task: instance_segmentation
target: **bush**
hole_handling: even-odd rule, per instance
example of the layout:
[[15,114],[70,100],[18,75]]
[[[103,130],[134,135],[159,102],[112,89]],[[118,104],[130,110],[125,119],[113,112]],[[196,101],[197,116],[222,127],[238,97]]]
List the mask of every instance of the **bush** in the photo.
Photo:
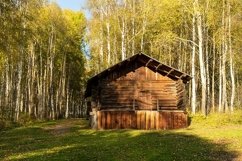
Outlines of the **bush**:
[[15,128],[20,126],[21,125],[17,123],[12,121],[4,120],[0,120],[0,131],[10,129]]
[[0,120],[0,131],[6,127],[6,122],[2,120]]
[[17,123],[20,125],[26,125],[32,123],[32,119],[31,116],[30,116],[27,114],[20,114],[19,119]]

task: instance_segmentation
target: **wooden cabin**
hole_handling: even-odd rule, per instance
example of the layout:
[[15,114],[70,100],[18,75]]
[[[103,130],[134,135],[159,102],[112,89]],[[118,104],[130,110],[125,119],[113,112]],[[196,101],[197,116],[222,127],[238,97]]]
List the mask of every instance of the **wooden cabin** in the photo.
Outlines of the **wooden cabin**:
[[185,96],[185,84],[192,78],[189,75],[171,67],[161,63],[145,54],[139,53],[107,69],[91,78],[88,82],[85,95],[89,101],[88,106],[88,111],[90,114],[91,127],[97,129],[121,129],[125,128],[136,129],[174,129],[187,127],[187,114],[185,108],[186,99]]

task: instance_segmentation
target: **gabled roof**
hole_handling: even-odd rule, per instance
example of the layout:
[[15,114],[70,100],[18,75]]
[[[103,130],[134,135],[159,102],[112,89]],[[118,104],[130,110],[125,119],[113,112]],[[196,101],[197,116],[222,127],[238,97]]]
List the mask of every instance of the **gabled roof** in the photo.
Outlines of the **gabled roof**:
[[117,70],[126,66],[126,64],[132,62],[130,63],[137,61],[143,65],[149,68],[153,71],[159,73],[164,76],[166,76],[176,81],[177,80],[181,79],[185,84],[193,78],[189,75],[174,68],[164,64],[153,58],[143,53],[139,53],[122,61],[118,63],[103,71],[89,79],[87,83],[87,87],[85,93],[85,97],[91,96],[91,88],[92,84],[103,78],[115,70]]

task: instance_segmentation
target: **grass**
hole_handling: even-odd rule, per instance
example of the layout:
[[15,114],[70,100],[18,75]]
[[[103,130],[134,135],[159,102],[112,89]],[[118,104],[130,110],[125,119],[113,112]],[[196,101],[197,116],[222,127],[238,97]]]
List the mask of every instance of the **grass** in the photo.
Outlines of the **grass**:
[[233,114],[213,114],[206,118],[199,115],[193,116],[191,125],[185,129],[161,131],[129,130],[117,130],[97,131],[88,128],[86,119],[73,119],[34,123],[30,125],[6,130],[0,132],[0,160],[29,160],[33,161],[44,160],[55,160],[59,161],[64,160],[102,160],[106,161],[121,160],[130,160],[134,161],[139,160],[185,161],[194,160],[198,161],[209,160],[219,161],[232,160],[242,160],[242,112],[238,111]]

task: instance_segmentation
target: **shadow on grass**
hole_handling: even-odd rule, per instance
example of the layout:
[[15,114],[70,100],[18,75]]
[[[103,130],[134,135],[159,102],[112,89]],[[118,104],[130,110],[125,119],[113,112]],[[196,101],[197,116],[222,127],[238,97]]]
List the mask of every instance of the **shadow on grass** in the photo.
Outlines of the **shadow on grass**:
[[217,160],[226,161],[233,160],[237,156],[235,152],[229,151],[226,150],[226,143],[216,144],[197,136],[175,131],[150,131],[128,130],[117,130],[97,131],[85,128],[85,122],[79,126],[74,126],[71,131],[63,135],[53,135],[47,132],[40,127],[36,127],[32,128],[30,127],[14,129],[0,134],[0,157],[4,160],[76,160],[102,160],[106,161],[111,160],[162,160],[167,161],[171,160],[182,161],[194,160],[198,161],[207,160]]

